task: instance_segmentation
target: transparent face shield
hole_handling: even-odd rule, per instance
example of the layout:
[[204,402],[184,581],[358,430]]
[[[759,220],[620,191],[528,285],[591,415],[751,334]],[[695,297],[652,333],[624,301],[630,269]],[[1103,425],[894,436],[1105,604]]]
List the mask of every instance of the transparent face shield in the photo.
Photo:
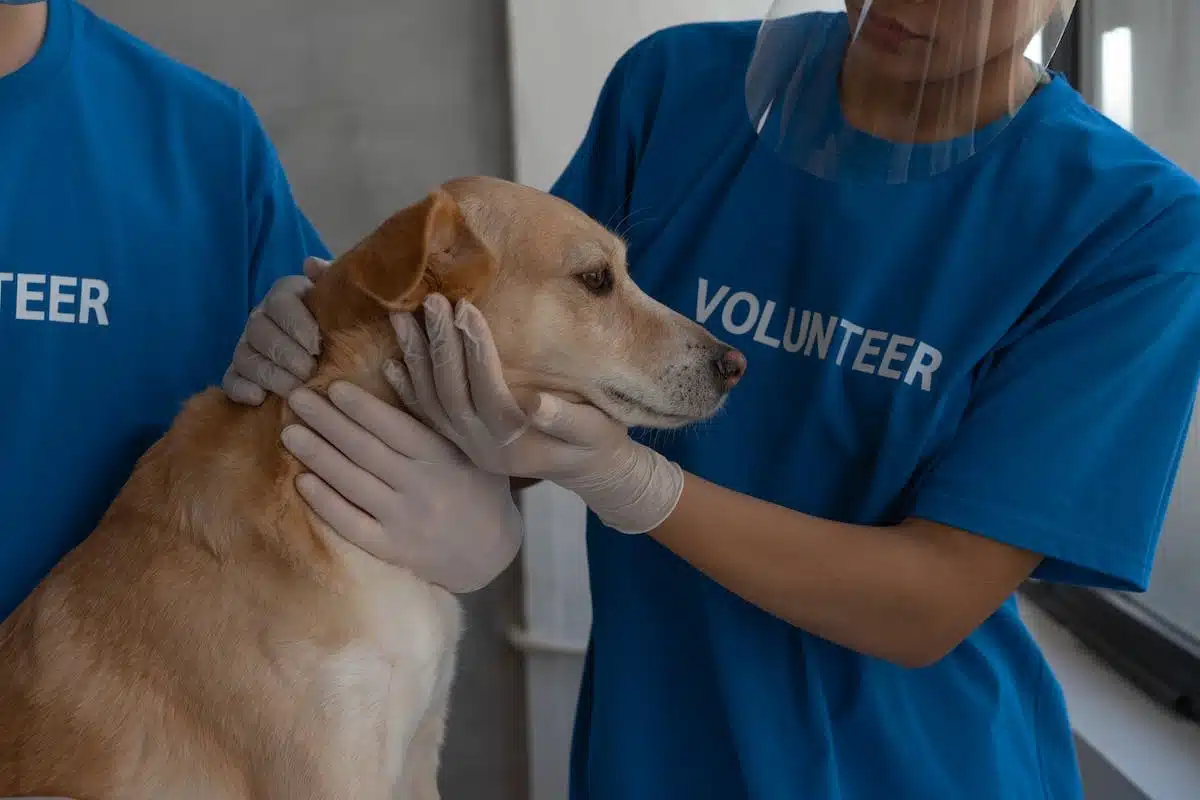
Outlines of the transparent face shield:
[[1049,79],[1045,68],[1061,40],[1077,0],[846,0],[844,10],[830,10],[829,0],[775,0],[760,30],[745,81],[747,109],[762,141],[793,164],[821,178],[866,183],[901,183],[935,176],[971,158],[998,135],[1035,91]]

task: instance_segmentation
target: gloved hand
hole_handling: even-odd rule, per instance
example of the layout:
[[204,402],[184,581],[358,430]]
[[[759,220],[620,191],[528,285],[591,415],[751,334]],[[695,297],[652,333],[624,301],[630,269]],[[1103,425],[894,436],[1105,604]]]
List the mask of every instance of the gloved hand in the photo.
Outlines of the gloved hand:
[[481,471],[446,439],[350,383],[335,383],[328,392],[332,403],[299,386],[312,375],[321,346],[319,326],[300,298],[331,262],[309,257],[304,263],[304,275],[280,278],[251,315],[221,387],[234,402],[261,405],[268,390],[285,397],[301,419],[317,432],[297,423],[283,430],[283,444],[311,471],[296,478],[297,491],[336,534],[382,560],[411,569],[415,574],[452,592],[469,592],[488,584],[512,562],[523,538],[523,521],[513,500],[508,478]]
[[523,520],[513,498],[508,477],[483,471],[471,463],[455,445],[406,414],[350,383],[336,382],[327,391],[332,404],[303,387],[289,395],[289,405],[316,433],[301,425],[290,425],[282,431],[284,446],[314,473],[297,477],[296,488],[313,510],[340,536],[386,562],[410,569],[414,574],[453,593],[471,592],[488,584],[513,562],[524,535]]
[[320,352],[320,332],[316,321],[301,299],[314,280],[329,267],[330,262],[313,256],[304,261],[303,275],[286,276],[276,281],[259,306],[253,310],[235,350],[232,362],[223,378],[222,389],[227,396],[236,402],[248,405],[262,405],[268,391],[285,397],[310,377],[316,365],[315,356]]
[[682,491],[683,473],[679,466],[655,451],[630,439],[625,428],[592,406],[572,403],[548,394],[540,394],[523,408],[506,385],[492,335],[480,311],[468,302],[460,302],[455,310],[442,295],[430,295],[424,302],[425,331],[411,314],[396,314],[391,318],[404,353],[404,363],[388,362],[384,373],[407,407],[462,450],[479,467],[500,475],[546,479],[576,493],[607,526],[625,533],[643,533],[658,527],[673,511]]

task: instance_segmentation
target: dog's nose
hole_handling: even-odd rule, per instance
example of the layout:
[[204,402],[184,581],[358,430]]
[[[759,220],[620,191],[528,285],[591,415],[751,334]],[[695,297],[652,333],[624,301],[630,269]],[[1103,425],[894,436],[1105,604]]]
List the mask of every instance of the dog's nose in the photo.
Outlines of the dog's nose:
[[736,349],[728,348],[715,360],[714,365],[718,376],[723,382],[725,391],[731,390],[744,375],[747,367],[747,361],[744,355]]

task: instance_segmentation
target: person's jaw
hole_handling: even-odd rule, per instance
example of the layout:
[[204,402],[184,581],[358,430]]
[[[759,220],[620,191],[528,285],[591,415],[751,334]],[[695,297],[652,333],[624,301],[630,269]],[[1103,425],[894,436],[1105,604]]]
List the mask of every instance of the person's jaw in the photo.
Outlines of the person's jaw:
[[[844,65],[840,86],[843,111],[851,125],[875,132],[882,137],[919,142],[937,142],[966,135],[1016,111],[1037,85],[1038,72],[1016,47],[1001,53],[969,73],[941,80],[908,83],[890,80],[867,69],[851,69]],[[956,109],[957,113],[947,117],[946,109]]]
[[47,2],[38,2],[15,5],[0,2],[0,79],[18,70],[32,59],[40,47],[45,34],[48,16]]

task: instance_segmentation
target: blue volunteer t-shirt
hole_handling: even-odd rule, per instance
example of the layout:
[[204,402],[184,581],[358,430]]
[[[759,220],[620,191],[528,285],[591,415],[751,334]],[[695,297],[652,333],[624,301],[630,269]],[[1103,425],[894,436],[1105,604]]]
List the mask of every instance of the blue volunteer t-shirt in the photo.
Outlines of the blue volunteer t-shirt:
[[128,476],[136,459],[169,425],[186,397],[220,380],[248,314],[278,277],[298,272],[306,255],[329,255],[293,199],[277,156],[249,105],[240,94],[169,59],[70,0],[50,0],[47,36],[32,62],[0,80],[0,369],[7,378],[0,394],[0,618],[6,617],[60,558],[90,532]]
[[[1040,579],[1133,590],[1145,589],[1200,373],[1200,186],[1180,170],[1092,109],[1060,76],[1043,86],[979,155],[933,178],[901,185],[823,181],[793,166],[757,140],[744,102],[743,81],[758,29],[756,23],[712,23],[671,28],[649,37],[624,54],[606,82],[585,140],[553,191],[627,234],[632,275],[649,293],[746,352],[750,366],[722,415],[699,430],[645,439],[706,480],[809,514],[850,523],[886,525],[919,516],[1046,555]],[[613,533],[591,517],[587,534],[594,622],[578,710],[571,771],[573,800],[1019,800],[1082,797],[1063,693],[1010,600],[963,643],[933,666],[912,670],[865,656],[798,629],[734,595],[648,537]]]

